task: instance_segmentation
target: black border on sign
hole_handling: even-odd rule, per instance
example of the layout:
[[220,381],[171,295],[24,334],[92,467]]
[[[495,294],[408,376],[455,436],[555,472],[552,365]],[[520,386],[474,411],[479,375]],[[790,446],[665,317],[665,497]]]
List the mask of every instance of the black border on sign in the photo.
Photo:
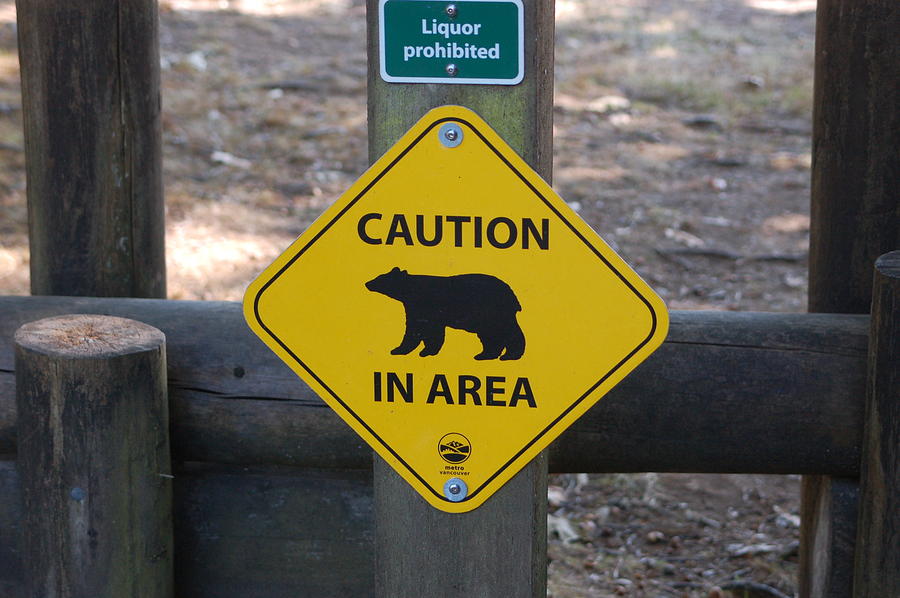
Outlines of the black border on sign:
[[563,418],[584,400],[653,338],[657,328],[658,320],[657,315],[649,301],[613,266],[599,250],[595,247],[548,201],[520,171],[469,122],[462,118],[447,117],[434,121],[376,176],[278,271],[257,293],[253,305],[254,315],[259,325],[338,403],[417,479],[439,499],[449,503],[448,499],[434,490],[424,479],[361,418],[262,321],[259,312],[259,304],[262,294],[271,285],[353,206],[392,168],[435,127],[445,122],[452,121],[464,124],[481,139],[502,162],[507,165],[532,192],[632,291],[647,307],[651,315],[651,327],[648,336],[585,392],[484,482],[461,502],[467,502],[476,496],[494,479],[544,436]]

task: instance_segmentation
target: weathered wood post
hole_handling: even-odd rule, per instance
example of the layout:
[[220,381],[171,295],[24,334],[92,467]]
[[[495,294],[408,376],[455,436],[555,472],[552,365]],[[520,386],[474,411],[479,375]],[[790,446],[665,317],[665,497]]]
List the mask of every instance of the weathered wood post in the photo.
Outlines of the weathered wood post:
[[64,0],[19,0],[17,5],[26,159],[32,294],[50,295],[165,297],[164,221],[161,161],[158,25],[157,0],[71,2]]
[[[391,598],[413,596],[498,596],[521,597],[546,595],[546,459],[544,455],[532,462],[482,506],[466,514],[449,514],[437,511],[427,503],[379,457],[375,456],[376,570],[376,595]],[[468,107],[485,119],[543,178],[550,181],[552,162],[552,135],[554,0],[524,0],[525,73],[523,81],[515,86],[386,83],[379,75],[378,0],[367,0],[369,159],[375,161],[429,109],[451,103]]]
[[[871,299],[872,267],[877,257],[900,246],[900,169],[896,149],[900,143],[900,127],[897,108],[900,96],[896,82],[900,76],[900,48],[895,40],[898,8],[894,0],[855,2],[851,0],[819,0],[817,10],[815,74],[814,85],[809,312],[868,313]],[[853,553],[859,487],[856,480],[821,476],[806,476],[803,481],[801,546],[799,584],[801,597],[842,598],[851,594]]]
[[53,598],[172,598],[172,506],[164,336],[158,329],[132,320],[105,316],[59,316],[23,325],[16,334],[16,392],[18,412],[18,464],[24,504],[24,558],[26,595]]
[[866,402],[866,419],[861,467],[860,511],[855,559],[853,598],[874,598],[900,595],[900,250],[882,256],[876,260],[870,330],[869,375]]

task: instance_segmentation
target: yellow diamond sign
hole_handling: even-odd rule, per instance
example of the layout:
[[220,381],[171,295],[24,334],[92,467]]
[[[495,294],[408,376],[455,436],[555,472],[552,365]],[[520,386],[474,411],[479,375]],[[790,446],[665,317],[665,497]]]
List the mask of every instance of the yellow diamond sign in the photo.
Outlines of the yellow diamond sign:
[[664,303],[483,120],[466,108],[448,105],[429,112],[249,286],[243,305],[249,326],[361,436],[434,507],[449,512],[468,512],[482,503],[663,342],[669,324]]

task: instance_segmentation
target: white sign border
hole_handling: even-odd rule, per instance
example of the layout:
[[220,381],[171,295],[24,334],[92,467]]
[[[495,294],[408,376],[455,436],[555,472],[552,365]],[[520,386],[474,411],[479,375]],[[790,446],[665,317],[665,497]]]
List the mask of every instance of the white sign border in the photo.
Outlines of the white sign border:
[[[458,84],[507,85],[518,85],[524,78],[524,20],[522,0],[461,0],[467,2],[502,2],[514,4],[517,8],[518,52],[518,74],[512,78],[496,79],[476,78],[440,77],[400,77],[389,75],[386,70],[384,5],[391,0],[379,0],[378,26],[379,30],[379,53],[380,75],[383,80],[389,83],[435,83]],[[419,1],[435,1],[433,0],[415,0]]]

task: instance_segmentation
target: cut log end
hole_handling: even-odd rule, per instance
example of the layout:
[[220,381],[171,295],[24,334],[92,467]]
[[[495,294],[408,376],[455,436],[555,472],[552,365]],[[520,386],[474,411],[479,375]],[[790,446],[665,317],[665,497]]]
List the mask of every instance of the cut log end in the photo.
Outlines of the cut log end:
[[43,354],[61,356],[69,358],[100,358],[149,350],[162,345],[165,340],[163,333],[153,327],[134,320],[110,316],[88,315],[77,314],[47,318],[23,325],[16,333],[15,340],[21,347]]
[[882,255],[876,260],[875,267],[878,272],[887,279],[900,279],[900,250],[896,250]]

